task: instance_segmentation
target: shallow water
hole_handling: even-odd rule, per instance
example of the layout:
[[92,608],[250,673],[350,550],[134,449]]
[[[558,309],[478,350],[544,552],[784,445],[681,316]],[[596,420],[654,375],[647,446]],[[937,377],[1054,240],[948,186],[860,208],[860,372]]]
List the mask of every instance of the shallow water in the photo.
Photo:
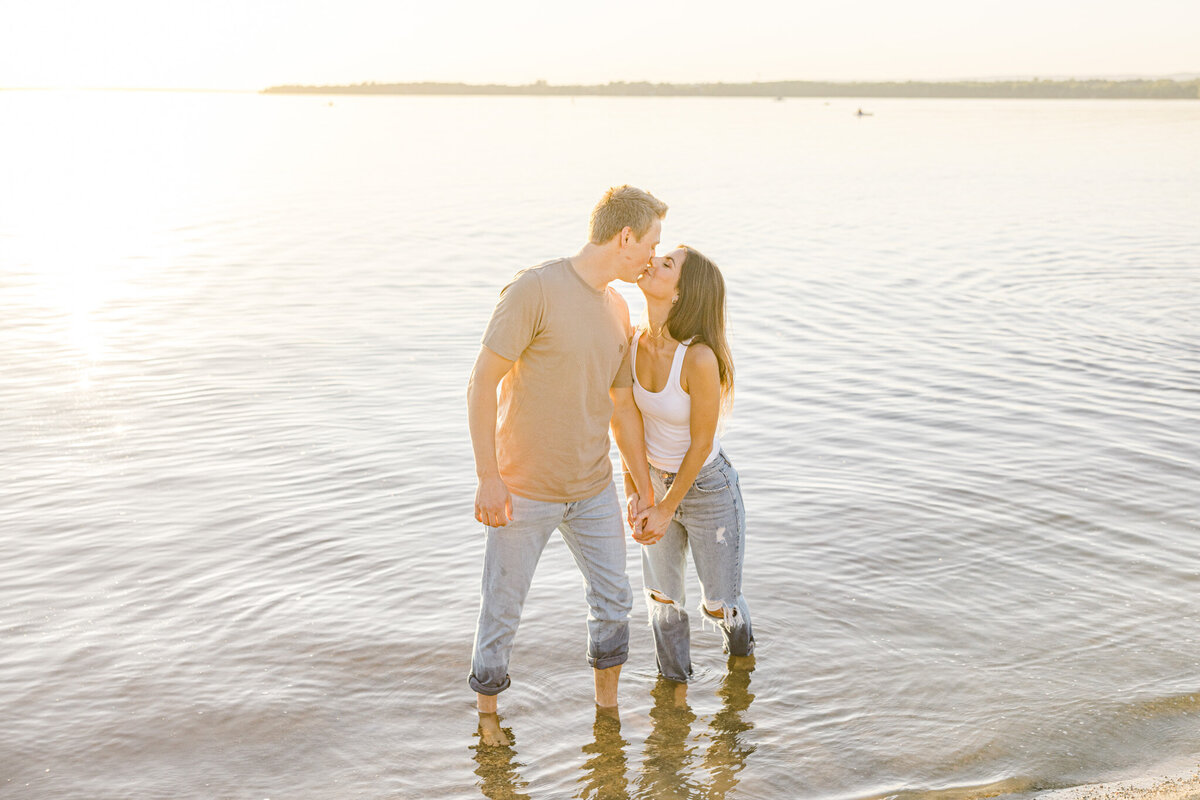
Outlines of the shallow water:
[[[864,120],[851,100],[288,97],[241,95],[7,92],[0,100],[0,503],[5,557],[0,564],[0,793],[17,797],[947,797],[1018,795],[1138,774],[1169,759],[1199,759],[1200,413],[1200,103],[874,100]],[[644,186],[671,204],[663,244],[687,241],[725,270],[739,394],[724,446],[740,472],[749,518],[746,588],[760,645],[754,669],[727,670],[717,635],[693,622],[697,680],[684,707],[656,686],[644,601],[637,597],[619,721],[593,714],[579,573],[555,538],[536,575],[501,708],[514,747],[480,751],[467,684],[482,542],[471,514],[473,471],[465,418],[465,381],[496,292],[517,269],[576,249],[598,193],[620,181]]]

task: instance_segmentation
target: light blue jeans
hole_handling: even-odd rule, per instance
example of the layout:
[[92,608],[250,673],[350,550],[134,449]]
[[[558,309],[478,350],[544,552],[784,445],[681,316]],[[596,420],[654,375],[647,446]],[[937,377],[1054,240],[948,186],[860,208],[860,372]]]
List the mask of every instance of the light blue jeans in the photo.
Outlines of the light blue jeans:
[[[689,618],[685,609],[685,584],[686,554],[690,549],[702,590],[700,615],[722,631],[725,652],[740,656],[752,654],[754,646],[749,610],[741,589],[745,540],[745,514],[738,475],[723,452],[702,468],[679,507],[663,538],[653,545],[642,547],[643,578],[659,673],[670,680],[686,682],[691,675]],[[651,468],[651,477],[657,498],[664,496],[675,479],[675,474]],[[656,600],[655,595],[670,602]]]
[[632,607],[632,592],[626,570],[626,552],[624,518],[613,483],[593,498],[567,503],[553,503],[512,496],[513,519],[504,527],[487,527],[480,606],[469,685],[478,693],[496,696],[510,686],[508,667],[514,639],[535,568],[553,531],[559,529],[583,576],[586,599],[589,604],[587,662],[597,670],[624,664],[628,656],[628,617]]

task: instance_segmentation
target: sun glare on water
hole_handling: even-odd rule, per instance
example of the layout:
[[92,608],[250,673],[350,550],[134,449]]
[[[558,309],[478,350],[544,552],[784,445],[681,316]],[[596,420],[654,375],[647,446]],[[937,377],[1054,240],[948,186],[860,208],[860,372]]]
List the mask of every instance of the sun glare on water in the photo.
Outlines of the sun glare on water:
[[138,286],[129,280],[128,261],[146,255],[153,243],[143,220],[125,218],[115,210],[125,205],[118,196],[109,204],[44,196],[7,221],[17,231],[4,246],[25,285],[24,300],[30,318],[40,319],[50,353],[58,353],[68,364],[90,366],[103,360],[112,348],[109,331],[115,317],[114,304],[125,310],[137,307]]
[[108,126],[103,104],[137,102],[138,97],[99,93],[50,92],[3,96],[7,117],[26,121],[0,132],[0,178],[6,186],[0,202],[0,266],[9,289],[1,302],[5,326],[21,325],[36,344],[41,367],[61,370],[64,384],[88,387],[95,367],[123,346],[149,334],[138,313],[155,271],[169,266],[171,247],[161,165],[147,136],[125,126]]

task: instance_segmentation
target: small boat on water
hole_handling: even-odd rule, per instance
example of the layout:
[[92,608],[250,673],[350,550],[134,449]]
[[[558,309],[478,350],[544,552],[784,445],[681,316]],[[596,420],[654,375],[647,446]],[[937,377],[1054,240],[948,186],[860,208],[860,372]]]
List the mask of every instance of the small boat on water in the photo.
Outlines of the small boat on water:
[[864,112],[861,107],[857,109],[855,116],[859,117],[870,116],[874,116],[873,112]]

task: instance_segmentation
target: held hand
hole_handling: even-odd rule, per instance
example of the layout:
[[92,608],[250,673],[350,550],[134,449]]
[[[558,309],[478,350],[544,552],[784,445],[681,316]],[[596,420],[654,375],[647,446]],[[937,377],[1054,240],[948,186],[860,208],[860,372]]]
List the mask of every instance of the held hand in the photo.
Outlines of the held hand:
[[660,505],[656,505],[644,510],[639,518],[640,528],[640,534],[635,534],[634,539],[642,544],[649,545],[656,543],[663,538],[674,514]]
[[636,541],[641,532],[641,522],[640,517],[652,504],[652,500],[648,500],[644,501],[638,493],[632,491],[628,494],[627,515],[627,521],[633,532]]
[[512,498],[501,477],[494,477],[481,479],[477,488],[475,499],[475,518],[484,524],[493,527],[504,527],[512,518]]

